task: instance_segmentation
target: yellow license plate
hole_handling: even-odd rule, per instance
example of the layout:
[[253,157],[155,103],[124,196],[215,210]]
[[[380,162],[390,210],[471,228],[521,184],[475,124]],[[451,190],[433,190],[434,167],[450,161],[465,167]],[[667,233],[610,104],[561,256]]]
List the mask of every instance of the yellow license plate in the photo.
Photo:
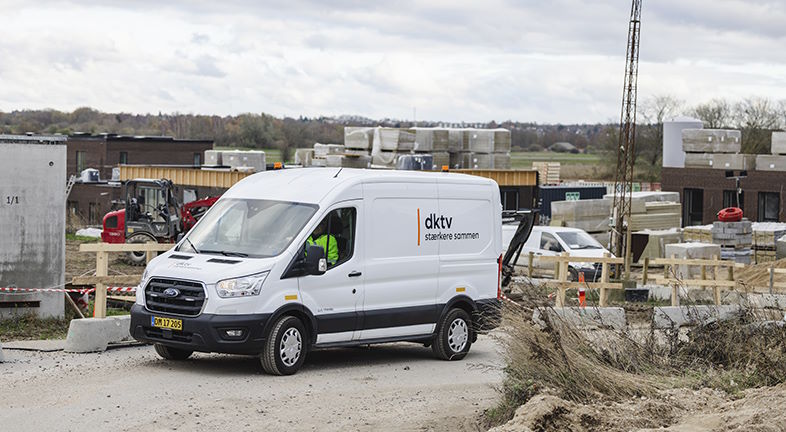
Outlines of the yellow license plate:
[[170,329],[175,330],[183,330],[183,325],[182,320],[169,318],[152,316],[151,319],[151,323],[154,327]]

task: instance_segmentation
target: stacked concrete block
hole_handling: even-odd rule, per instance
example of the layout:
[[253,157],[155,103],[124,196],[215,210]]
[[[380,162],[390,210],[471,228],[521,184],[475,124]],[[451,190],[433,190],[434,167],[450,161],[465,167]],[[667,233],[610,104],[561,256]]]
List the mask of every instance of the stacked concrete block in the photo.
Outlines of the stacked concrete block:
[[441,170],[443,166],[450,166],[450,154],[447,152],[438,152],[434,151],[436,152],[431,153],[433,157],[433,167],[437,170]]
[[711,129],[682,129],[682,136],[683,150],[687,153],[739,153],[741,150],[741,132],[737,130]]
[[229,166],[232,170],[260,172],[265,171],[266,163],[265,151],[252,151],[230,150],[228,151],[223,151],[221,155],[221,160],[223,165]]
[[[631,192],[631,200],[641,200],[645,202],[680,202],[679,192],[655,191],[644,191],[640,192]],[[603,198],[613,200],[615,194],[606,194]]]
[[595,199],[593,200],[563,201],[555,201],[551,203],[552,226],[564,226],[578,228],[591,233],[607,232],[609,229],[609,224],[612,202],[605,199]]
[[686,153],[685,158],[685,168],[708,168],[730,170],[753,170],[757,165],[757,155],[741,154],[715,153]]
[[740,222],[724,222],[718,221],[714,222],[711,230],[713,242],[721,247],[721,259],[734,261],[738,263],[750,264],[752,256],[753,231],[751,222],[745,218]]
[[646,245],[639,258],[639,263],[643,263],[646,258],[654,259],[667,257],[665,247],[670,244],[682,243],[682,233],[677,229],[671,229],[667,230],[645,230],[631,234],[635,237],[640,236],[646,237]]
[[772,132],[771,139],[771,154],[776,155],[786,155],[786,132],[780,131]]
[[756,170],[763,171],[786,171],[786,155],[765,155],[761,154],[756,156]]
[[[314,152],[311,162],[311,166],[318,166],[322,167],[329,166],[341,166],[340,161],[335,156],[343,155],[345,151],[344,145],[336,144],[327,144],[315,143],[313,148]],[[331,159],[331,165],[328,165],[328,156],[334,156]]]
[[312,166],[312,160],[314,157],[314,149],[303,148],[295,149],[295,157],[294,161],[296,165],[300,165],[304,167]]
[[350,127],[348,126],[344,128],[344,145],[346,149],[366,150],[367,155],[367,151],[371,149],[373,144],[374,128],[366,127]]
[[344,155],[341,160],[341,166],[347,168],[370,168],[372,158],[368,155]]
[[[716,259],[720,257],[721,253],[721,248],[719,245],[707,243],[675,243],[665,245],[665,254],[667,258],[673,257],[687,259]],[[676,267],[675,272],[678,277],[684,279],[695,279],[701,277],[701,271],[700,266],[695,266],[681,265]]]
[[700,225],[698,226],[691,226],[683,228],[683,238],[685,242],[712,243],[712,225]]
[[492,164],[494,169],[511,169],[512,166],[511,161],[511,156],[509,152],[507,153],[494,153],[492,156]]
[[218,150],[205,150],[205,161],[204,166],[222,166],[222,151]]
[[[410,151],[414,149],[415,141],[415,134],[414,130],[410,129],[382,128],[376,128],[373,139],[378,141],[378,147],[384,151]],[[377,142],[372,145],[377,147]]]
[[396,163],[396,169],[401,170],[414,170],[423,171],[432,170],[434,165],[434,160],[432,155],[428,154],[405,154],[398,156]]
[[754,261],[758,264],[772,261],[779,259],[777,254],[778,246],[778,240],[786,234],[786,223],[768,222],[760,222],[758,223],[753,223],[753,239]]
[[560,169],[561,167],[559,162],[553,162],[537,161],[532,163],[532,169],[538,171],[538,181],[540,185],[558,184],[560,181]]
[[776,241],[776,259],[781,259],[786,258],[786,236],[783,236]]
[[449,152],[449,130],[441,128],[413,128],[415,135],[415,140],[413,150],[417,152]]

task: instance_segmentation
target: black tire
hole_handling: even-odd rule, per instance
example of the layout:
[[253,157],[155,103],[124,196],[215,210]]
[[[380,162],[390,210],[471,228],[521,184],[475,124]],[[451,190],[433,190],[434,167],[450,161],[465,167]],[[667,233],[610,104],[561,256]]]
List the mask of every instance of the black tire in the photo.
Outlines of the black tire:
[[267,336],[263,351],[260,357],[261,364],[265,372],[272,375],[292,375],[300,369],[306,357],[308,345],[308,335],[303,324],[298,318],[291,316],[282,316],[275,322]]
[[164,345],[160,344],[155,344],[154,347],[157,354],[163,358],[168,360],[172,360],[179,361],[184,360],[188,358],[192,355],[193,351],[189,350],[185,350]]
[[462,309],[454,308],[448,312],[438,324],[435,338],[432,345],[432,350],[434,354],[438,359],[447,360],[459,360],[464,358],[470,349],[473,339],[472,321],[470,315]]
[[[135,266],[143,266],[147,264],[146,256],[146,252],[128,252],[125,257],[125,261],[129,264]],[[145,234],[140,233],[138,234],[134,234],[126,239],[126,243],[155,243],[156,240]]]

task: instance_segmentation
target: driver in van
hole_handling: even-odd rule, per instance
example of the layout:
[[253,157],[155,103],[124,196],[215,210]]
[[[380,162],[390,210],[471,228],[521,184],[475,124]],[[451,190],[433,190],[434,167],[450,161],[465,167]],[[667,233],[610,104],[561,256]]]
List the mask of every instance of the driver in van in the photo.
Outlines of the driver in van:
[[307,245],[316,245],[322,247],[326,252],[326,257],[330,266],[334,265],[338,260],[338,245],[335,236],[327,234],[328,222],[328,217],[322,220],[309,237],[306,242]]

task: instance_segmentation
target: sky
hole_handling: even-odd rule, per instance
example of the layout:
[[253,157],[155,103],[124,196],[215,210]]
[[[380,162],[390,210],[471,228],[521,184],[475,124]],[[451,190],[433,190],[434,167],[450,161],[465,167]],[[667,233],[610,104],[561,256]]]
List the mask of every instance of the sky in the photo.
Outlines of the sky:
[[[100,1],[0,0],[0,111],[53,108],[68,111],[86,105],[106,112],[219,114],[266,113],[281,117],[356,115],[378,119],[387,118],[458,122],[518,120],[545,123],[586,123],[619,121],[630,6],[630,0],[475,0],[382,1],[324,0],[108,0]],[[720,97],[735,100],[755,96],[786,100],[786,0],[643,0],[639,76],[639,101],[658,95],[671,95],[692,105]]]

